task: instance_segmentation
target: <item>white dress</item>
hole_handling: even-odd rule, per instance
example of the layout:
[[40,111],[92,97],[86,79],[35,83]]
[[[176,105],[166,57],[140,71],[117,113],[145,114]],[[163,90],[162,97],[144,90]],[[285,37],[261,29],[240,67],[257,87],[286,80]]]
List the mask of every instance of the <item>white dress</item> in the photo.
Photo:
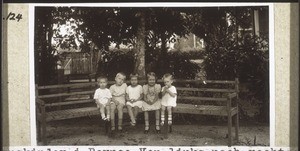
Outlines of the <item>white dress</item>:
[[143,89],[141,85],[136,85],[138,86],[132,87],[131,85],[126,88],[126,92],[128,95],[130,100],[133,99],[137,100],[136,102],[132,102],[128,101],[127,100],[126,105],[128,105],[132,107],[136,107],[136,106],[140,108],[142,107],[143,102],[142,100],[138,100],[143,93]]
[[[160,93],[161,89],[161,88],[160,84],[155,84],[154,86],[150,87],[147,85],[149,84],[143,86],[143,88],[144,97],[145,97],[150,101],[154,101],[155,97]],[[158,110],[161,108],[161,102],[159,98],[158,99],[155,103],[151,105],[145,102],[143,102],[142,109],[143,111],[147,111]]]
[[[177,98],[177,95],[174,97],[173,97],[168,93],[164,93],[166,94],[162,96],[161,105],[169,107],[176,107],[177,103],[176,105]],[[177,93],[175,86],[170,86],[172,87],[168,88],[171,92],[177,94]],[[163,86],[162,91],[167,88],[165,86],[164,88]]]

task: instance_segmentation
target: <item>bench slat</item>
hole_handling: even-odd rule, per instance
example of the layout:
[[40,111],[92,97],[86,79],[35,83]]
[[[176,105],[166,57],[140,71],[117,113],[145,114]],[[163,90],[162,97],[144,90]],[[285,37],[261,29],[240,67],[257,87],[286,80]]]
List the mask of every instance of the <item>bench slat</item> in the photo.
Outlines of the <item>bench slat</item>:
[[229,92],[234,92],[237,90],[233,89],[222,89],[206,88],[190,88],[180,87],[175,88],[179,91],[187,91],[202,92],[226,92],[231,93]]
[[[179,113],[192,114],[209,115],[227,116],[228,115],[227,111],[227,107],[225,106],[219,106],[201,105],[197,105],[197,106],[189,104],[179,104],[174,108],[173,109],[173,113]],[[231,108],[232,116],[236,114],[237,112],[236,106]]]
[[[206,115],[212,115],[227,116],[227,108],[226,106],[222,106],[202,105],[197,105],[197,106],[189,104],[177,104],[177,106],[173,109],[173,113],[195,114]],[[98,108],[96,107],[84,107],[86,108],[81,108],[62,110],[48,112],[46,117],[46,121],[51,121],[67,119],[83,117],[95,115],[99,115],[100,113]],[[231,116],[237,114],[237,108],[232,106],[231,111]],[[128,112],[126,107],[124,107],[123,112],[126,113]],[[141,108],[138,112],[142,112]]]
[[66,84],[54,85],[38,86],[39,91],[40,90],[45,89],[49,89],[62,88],[66,88],[71,87],[69,88],[77,87],[81,87],[94,86],[98,83],[95,82],[88,82],[83,83],[78,83]]
[[89,103],[94,102],[93,99],[88,99],[86,100],[72,101],[65,102],[51,103],[44,105],[47,107],[59,106],[70,105],[78,104]]
[[80,91],[82,92],[78,92],[64,93],[59,93],[55,94],[41,95],[37,97],[39,98],[50,98],[55,97],[68,96],[77,95],[88,94],[92,94],[96,91]]
[[73,109],[61,110],[48,112],[46,117],[46,121],[51,121],[58,120],[69,119],[73,118],[84,117],[88,115],[95,115],[100,114],[98,109],[96,108],[98,107],[87,107],[83,108],[79,108]]
[[[74,87],[94,86],[97,85],[97,82],[85,82],[81,83],[65,84],[53,85],[39,86],[37,87],[39,90],[46,89],[63,88]],[[235,84],[236,82],[237,81],[220,80],[205,80],[206,83],[219,84]],[[183,80],[179,79],[174,82],[176,83],[201,83],[204,81],[200,80]],[[116,83],[113,81],[108,81],[109,86],[110,85]],[[146,83],[146,80],[139,80],[140,83]],[[164,82],[162,80],[158,80],[159,84],[160,83]],[[126,83],[130,83],[130,81],[126,81]]]
[[[235,81],[223,80],[205,80],[206,83],[217,84],[235,84]],[[184,80],[178,79],[180,80],[176,80],[173,82],[178,83],[201,83],[204,81],[200,80]],[[162,80],[158,80],[158,82],[162,82]]]
[[192,100],[207,101],[227,101],[227,98],[220,98],[206,97],[201,97],[187,96],[177,96],[177,99],[180,100]]

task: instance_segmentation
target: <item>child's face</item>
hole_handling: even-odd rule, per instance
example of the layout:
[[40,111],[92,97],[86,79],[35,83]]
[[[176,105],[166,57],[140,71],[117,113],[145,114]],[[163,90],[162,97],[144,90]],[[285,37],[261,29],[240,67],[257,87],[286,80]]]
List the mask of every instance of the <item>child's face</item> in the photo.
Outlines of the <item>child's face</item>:
[[170,77],[165,78],[163,79],[165,86],[170,87],[172,85],[173,81]]
[[98,83],[99,87],[103,89],[106,88],[107,84],[107,80],[105,79],[101,79],[97,81],[99,82]]
[[131,83],[132,84],[130,85],[135,86],[138,84],[138,78],[136,77],[131,77],[131,81],[130,79]]
[[117,76],[115,79],[117,85],[121,86],[124,82],[125,78],[124,76]]
[[156,79],[154,76],[150,76],[148,79],[148,85],[153,86],[155,85]]

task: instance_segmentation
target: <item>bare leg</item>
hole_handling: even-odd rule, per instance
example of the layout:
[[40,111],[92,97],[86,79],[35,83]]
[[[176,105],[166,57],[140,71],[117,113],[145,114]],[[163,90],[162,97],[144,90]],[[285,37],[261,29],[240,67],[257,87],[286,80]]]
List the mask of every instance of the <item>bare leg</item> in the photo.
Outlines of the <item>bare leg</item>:
[[110,105],[106,105],[105,109],[106,107],[106,116],[108,121],[110,121],[110,113],[111,115],[110,110]]
[[136,122],[135,119],[133,111],[133,108],[129,105],[127,105],[128,113],[130,117],[131,121],[131,125],[134,126]]
[[149,115],[148,111],[145,111],[144,113],[145,127],[145,131],[148,131],[149,129]]
[[111,103],[110,106],[111,115],[110,113],[111,116],[111,130],[115,130],[115,116],[116,104],[115,103]]
[[155,110],[155,114],[156,124],[156,130],[160,130],[159,120],[160,114],[160,110]]
[[103,120],[106,120],[105,111],[105,106],[103,104],[99,104],[101,117]]
[[165,111],[166,107],[162,105],[161,108],[161,125],[164,125],[165,117]]
[[133,114],[136,121],[137,117],[137,116],[139,112],[139,108],[136,106],[135,105],[133,112]]
[[123,104],[119,104],[117,107],[118,113],[118,129],[121,130],[122,130],[122,125],[123,113],[123,109],[124,105]]

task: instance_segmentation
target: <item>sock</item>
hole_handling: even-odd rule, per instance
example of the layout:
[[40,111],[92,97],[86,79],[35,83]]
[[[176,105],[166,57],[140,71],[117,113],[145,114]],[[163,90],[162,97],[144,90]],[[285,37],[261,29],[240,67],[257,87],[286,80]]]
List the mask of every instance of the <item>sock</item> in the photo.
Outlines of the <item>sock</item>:
[[165,119],[165,115],[163,113],[161,116],[161,123],[164,124]]
[[172,124],[172,114],[170,115],[168,115],[168,124]]

